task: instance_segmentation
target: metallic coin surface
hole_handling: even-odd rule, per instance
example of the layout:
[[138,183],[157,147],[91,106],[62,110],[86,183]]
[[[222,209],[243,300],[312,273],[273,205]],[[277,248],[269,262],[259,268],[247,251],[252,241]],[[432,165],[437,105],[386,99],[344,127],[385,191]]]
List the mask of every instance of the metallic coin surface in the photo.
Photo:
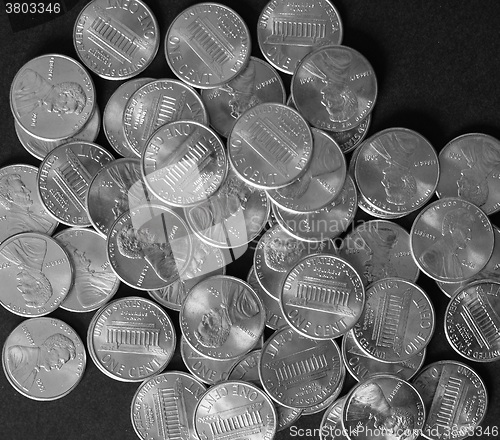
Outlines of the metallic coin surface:
[[316,211],[329,205],[338,197],[344,186],[346,178],[346,164],[344,155],[335,141],[324,131],[315,128],[311,130],[313,137],[313,151],[311,159],[305,173],[292,183],[279,189],[268,191],[268,195],[275,204],[282,208],[293,212],[306,213]]
[[189,264],[192,250],[190,235],[188,228],[183,219],[173,211],[168,208],[158,205],[143,205],[122,214],[111,227],[108,235],[107,254],[112,269],[121,280],[130,286],[140,290],[153,290],[162,288],[178,280],[186,270]]
[[80,141],[73,142],[61,145],[50,152],[41,163],[37,180],[38,189],[41,201],[49,213],[60,222],[69,226],[91,226],[86,207],[87,191],[93,178],[105,165],[114,160],[113,156],[105,149],[96,144]]
[[187,222],[195,234],[202,240],[213,246],[224,248],[235,248],[248,244],[260,234],[266,223],[269,215],[270,205],[265,191],[256,188],[248,184],[230,169],[223,182],[215,194],[193,207],[185,209],[185,215]]
[[274,333],[265,343],[262,352],[259,370],[262,386],[271,398],[282,405],[293,408],[307,408],[320,403],[332,395],[337,389],[345,374],[345,369],[342,362],[340,351],[336,343],[332,339],[317,341],[302,336],[290,328],[286,327]]
[[387,375],[378,375],[358,384],[348,395],[344,404],[342,415],[342,423],[347,432],[350,439],[365,439],[369,440],[382,439],[395,439],[416,440],[424,425],[426,412],[422,398],[415,388],[407,382],[395,376]]
[[319,403],[304,409],[301,414],[305,416],[319,413],[319,412],[323,411],[332,405],[334,401],[338,398],[341,392],[343,387],[346,374],[346,369],[342,367],[342,375],[336,390],[328,398],[323,401]]
[[274,402],[277,414],[277,418],[278,422],[277,431],[279,432],[284,430],[292,426],[301,416],[303,411],[300,409],[286,407],[278,404]]
[[439,161],[441,168],[441,174],[437,188],[437,194],[440,198],[447,197],[458,197],[468,201],[479,207],[488,215],[492,214],[500,210],[500,183],[497,176],[500,171],[500,141],[493,137],[482,133],[470,133],[458,137],[449,142],[440,152]]
[[327,0],[292,2],[279,0],[269,2],[264,8],[259,17],[257,28],[257,34],[259,46],[265,58],[278,69],[288,74],[293,74],[297,64],[308,54],[317,48],[327,45],[337,45],[342,42],[343,30],[338,12],[331,2]]
[[192,246],[192,255],[185,271],[180,278],[164,288],[155,290],[149,290],[148,295],[165,307],[175,310],[180,311],[186,297],[192,287],[207,277],[215,275],[224,275],[226,271],[226,262],[223,252],[219,249],[203,242],[195,236],[191,236]]
[[127,143],[138,157],[142,155],[150,137],[158,128],[170,122],[181,120],[191,120],[204,125],[208,125],[208,115],[200,96],[190,87],[180,81],[169,79],[158,79],[147,83],[135,91],[126,103],[123,113],[123,130]]
[[425,358],[426,348],[420,351],[407,360],[395,363],[382,362],[364,352],[357,344],[351,330],[344,335],[342,342],[342,354],[345,365],[350,374],[359,382],[368,378],[369,376],[379,374],[389,374],[400,377],[405,380],[410,380],[417,372],[421,367]]
[[186,9],[174,19],[167,32],[165,39],[165,54],[167,62],[175,75],[184,82],[194,87],[201,88],[213,88],[226,84],[243,71],[247,64],[251,53],[250,33],[245,23],[237,13],[228,7],[215,3],[200,3]]
[[371,112],[375,104],[377,96],[377,80],[372,67],[364,56],[352,48],[345,46],[324,46],[305,56],[298,65],[292,79],[291,90],[294,102],[299,112],[304,115],[311,125],[321,129],[340,132],[350,130],[359,125]]
[[84,373],[86,365],[86,354],[83,342],[78,335],[70,326],[57,318],[33,318],[25,320],[12,331],[4,343],[2,354],[2,363],[7,379],[18,392],[31,399],[42,401],[49,401],[62,398],[75,388],[80,381]]
[[61,140],[76,135],[92,117],[95,107],[95,89],[92,79],[80,63],[64,55],[48,54],[33,59],[24,65],[15,76],[10,91],[10,99],[11,109],[17,123],[24,129],[36,137],[43,140]]
[[96,365],[103,373],[116,380],[128,382],[138,382],[149,378],[161,372],[170,361],[174,353],[176,344],[176,336],[175,329],[170,318],[160,306],[150,300],[138,297],[126,297],[111,302],[98,310],[89,326],[87,337],[87,342],[92,359]]
[[228,140],[228,154],[230,162],[237,174],[251,185],[264,189],[275,189],[288,185],[305,173],[312,156],[312,135],[307,123],[298,112],[282,104],[270,103],[264,103],[256,106],[245,112],[234,124]]
[[427,418],[421,434],[430,440],[446,440],[455,439],[460,440],[477,434],[476,429],[480,424],[486,413],[488,405],[487,391],[484,383],[475,371],[470,367],[460,362],[448,360],[434,363],[425,367],[413,381],[413,385],[422,397],[427,413]]
[[461,355],[467,359],[477,362],[492,362],[500,359],[500,301],[499,297],[500,289],[500,283],[487,281],[477,281],[462,288],[451,298],[445,313],[445,334],[451,346]]
[[415,283],[420,272],[412,257],[410,245],[410,235],[404,228],[393,222],[382,220],[371,220],[360,225],[344,239],[342,248],[339,255],[349,261],[360,275],[365,286],[381,279],[391,277],[402,278]]
[[0,169],[0,243],[14,235],[23,232],[41,232],[50,235],[58,227],[58,222],[50,216],[40,200],[37,188],[37,175],[39,171],[36,167],[30,165],[20,164],[6,166]]
[[258,440],[274,438],[277,428],[277,414],[271,399],[255,385],[240,381],[228,381],[212,387],[202,396],[195,410],[195,427],[198,438],[206,440],[233,439]]
[[184,207],[200,203],[214,194],[221,185],[225,178],[228,166],[225,148],[220,139],[211,129],[197,122],[191,121],[178,121],[164,125],[158,129],[148,142],[141,160],[141,165],[145,183],[150,191],[161,200],[170,205]]
[[110,80],[122,80],[130,78],[144,71],[153,60],[158,51],[160,39],[160,31],[158,23],[150,8],[141,0],[134,0],[133,3],[111,2],[104,0],[91,0],[81,11],[76,20],[73,31],[73,41],[76,52],[87,68],[101,77]]
[[400,362],[409,360],[428,345],[433,335],[435,327],[435,314],[433,306],[427,295],[419,286],[406,280],[395,278],[386,278],[370,284],[366,290],[366,298],[365,307],[360,319],[353,328],[353,336],[360,349],[369,355],[382,362]]
[[137,435],[143,440],[161,440],[178,438],[184,440],[198,440],[194,427],[194,411],[201,397],[206,392],[206,387],[194,377],[186,373],[178,371],[170,371],[151,378],[143,383],[136,392],[132,400],[131,413],[132,424]]
[[435,280],[445,282],[458,282],[466,280],[480,272],[486,265],[492,254],[494,246],[494,233],[488,217],[478,208],[469,202],[456,198],[443,198],[426,206],[415,219],[410,234],[412,254],[416,263],[423,272]]
[[66,251],[74,269],[74,282],[66,297],[59,307],[63,309],[74,312],[86,312],[96,310],[112,298],[118,289],[120,282],[112,270],[106,255],[106,239],[91,229],[77,228],[68,228],[53,236]]
[[65,143],[81,140],[81,141],[94,142],[96,139],[100,130],[101,124],[101,115],[98,107],[96,103],[94,114],[81,130],[72,137],[59,140],[43,140],[36,137],[22,128],[16,120],[15,123],[15,129],[19,140],[25,149],[31,154],[38,159],[43,160],[47,154],[57,147]]
[[325,412],[321,421],[320,428],[320,440],[348,440],[347,432],[344,429],[342,425],[342,411],[347,397],[345,396],[336,400],[331,405]]
[[2,286],[0,290],[0,304],[13,313],[21,316],[34,317],[46,315],[56,309],[64,299],[71,287],[73,280],[73,268],[66,252],[56,240],[44,234],[35,232],[25,232],[16,235],[4,241],[0,246],[0,282]]
[[355,185],[351,177],[347,176],[346,180],[341,192],[335,200],[325,207],[310,213],[294,213],[280,208],[276,205],[273,205],[273,211],[276,219],[279,224],[284,230],[297,239],[309,242],[320,242],[325,240],[334,238],[346,231],[353,220],[357,210],[357,193]]
[[392,128],[381,131],[368,139],[362,144],[355,165],[355,179],[361,192],[368,203],[386,214],[407,214],[424,206],[434,193],[439,177],[439,165],[437,155],[431,144],[422,136],[416,132],[405,128]]
[[358,206],[361,210],[370,215],[377,218],[388,220],[392,220],[404,217],[406,214],[405,213],[401,214],[395,214],[391,215],[384,212],[376,208],[372,205],[369,202],[361,193],[358,193]]
[[137,155],[127,140],[123,126],[123,114],[128,101],[135,91],[144,85],[155,80],[152,78],[138,78],[128,81],[119,86],[114,92],[109,99],[104,110],[103,119],[103,126],[104,132],[109,143],[116,152],[120,155],[127,158],[137,158]]
[[257,343],[263,332],[265,324],[265,312],[261,301],[250,285],[234,277],[220,275],[207,278],[196,285],[189,292],[180,312],[180,325],[183,336],[192,348],[199,353],[214,359],[236,359],[250,351]]

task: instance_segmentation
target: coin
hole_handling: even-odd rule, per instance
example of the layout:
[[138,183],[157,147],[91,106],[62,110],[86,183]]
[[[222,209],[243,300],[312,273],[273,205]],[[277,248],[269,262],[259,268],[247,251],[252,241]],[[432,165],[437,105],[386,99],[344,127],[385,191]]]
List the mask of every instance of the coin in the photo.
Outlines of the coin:
[[341,43],[343,32],[341,21],[338,12],[329,0],[290,2],[283,0],[273,0],[266,5],[260,15],[257,27],[257,34],[259,46],[264,56],[273,66],[287,74],[292,74],[300,60],[316,48],[327,45],[337,45]]
[[277,432],[282,431],[292,426],[299,419],[302,414],[303,410],[294,408],[289,408],[282,405],[277,404],[274,402],[277,414],[277,421],[278,423],[277,428]]
[[478,208],[469,202],[456,198],[443,198],[429,205],[416,217],[410,233],[412,254],[416,263],[423,272],[435,280],[445,282],[458,282],[466,280],[477,274],[484,268],[491,257],[494,245],[494,234],[488,217]]
[[455,361],[447,360],[433,363],[425,367],[413,381],[413,385],[420,394],[426,407],[427,418],[421,434],[432,440],[447,440],[452,439],[461,440],[469,436],[473,436],[477,433],[476,429],[484,418],[488,404],[487,391],[484,383],[474,370],[465,364]]
[[189,264],[192,250],[189,230],[183,219],[173,211],[168,208],[158,205],[142,205],[122,214],[111,227],[108,235],[107,246],[107,254],[113,270],[123,283],[140,290],[153,290],[162,288],[178,280],[186,270]]
[[114,272],[110,269],[110,264],[106,256],[106,240],[93,230],[80,228],[68,228],[58,233],[54,237],[67,253],[74,269],[74,281],[72,286],[60,307],[66,310],[74,312],[86,312],[96,310],[112,298],[117,291],[120,283]]
[[247,65],[251,51],[250,33],[245,23],[237,13],[230,8],[216,3],[200,3],[186,9],[178,15],[170,25],[165,38],[165,54],[167,62],[175,75],[184,82],[194,87],[201,88],[214,88],[227,83],[237,76]]
[[194,410],[201,397],[206,392],[206,387],[193,376],[179,371],[170,371],[151,378],[140,385],[132,400],[131,411],[131,421],[137,435],[142,439],[155,440],[160,440],[178,438],[185,440],[198,440],[194,427]]
[[15,119],[21,127],[37,138],[44,140],[62,140],[76,135],[92,117],[95,107],[95,91],[92,79],[80,63],[67,56],[55,54],[47,54],[32,59],[23,66],[14,77],[10,91],[10,101],[11,109]]
[[364,56],[352,48],[338,45],[322,47],[305,56],[297,66],[291,84],[291,91],[295,105],[300,113],[304,115],[311,125],[321,129],[339,132],[349,130],[359,125],[371,112],[375,104],[377,96],[377,81],[372,67]]
[[174,353],[176,342],[176,334],[170,317],[155,302],[139,297],[125,297],[111,302],[100,308],[90,323],[87,335],[87,343],[91,357],[97,367],[108,376],[116,380],[128,382],[139,382],[149,378],[161,372],[170,361]]
[[235,171],[240,177],[251,185],[267,190],[280,188],[289,184],[305,173],[312,156],[312,135],[307,123],[298,112],[282,104],[270,103],[264,103],[247,110],[234,124],[228,140],[228,154],[230,162]]
[[336,338],[345,333],[355,325],[362,313],[365,300],[365,293],[361,278],[351,265],[340,257],[324,254],[317,254],[304,257],[285,276],[280,297],[280,306],[287,322],[294,330],[306,337],[319,340]]
[[412,257],[410,245],[410,235],[404,228],[393,222],[382,220],[371,220],[360,225],[344,239],[343,246],[339,255],[349,261],[360,275],[365,286],[381,279],[389,277],[396,277],[405,279],[412,282],[416,282],[420,272]]
[[415,440],[424,425],[425,419],[425,410],[422,398],[415,388],[407,382],[395,376],[387,375],[378,375],[358,384],[348,395],[344,404],[342,415],[342,424],[351,440],[358,439],[403,438],[407,440]]
[[17,326],[7,338],[4,344],[2,354],[2,363],[5,374],[11,385],[21,394],[31,399],[41,401],[52,401],[63,397],[73,390],[79,383],[84,373],[86,365],[86,353],[82,341],[76,332],[69,326],[59,319],[42,317],[27,319]]
[[433,306],[427,295],[419,286],[406,280],[395,278],[386,278],[370,284],[366,291],[366,298],[365,307],[361,316],[353,328],[353,336],[360,349],[367,354],[382,362],[396,363],[408,360],[424,349],[429,343],[433,335],[435,327],[435,314]]
[[479,207],[488,215],[492,214],[500,210],[500,184],[498,180],[500,169],[500,141],[493,137],[482,133],[469,133],[458,137],[452,140],[440,151],[439,160],[442,171],[437,188],[437,194],[440,198],[447,197],[459,197],[472,203]]
[[348,440],[347,432],[342,425],[342,411],[346,400],[346,396],[336,399],[325,412],[322,418],[320,426],[320,440]]
[[49,213],[61,223],[71,226],[90,226],[91,224],[86,208],[87,190],[92,179],[100,169],[114,159],[108,151],[96,144],[80,141],[73,142],[61,145],[50,152],[41,163],[37,179],[38,189],[41,201]]
[[151,192],[161,200],[170,205],[184,207],[194,205],[205,200],[214,194],[223,182],[228,168],[225,149],[219,137],[209,128],[197,122],[191,121],[177,121],[165,125],[159,128],[147,143],[141,161],[142,171],[146,185]]
[[394,214],[388,214],[378,209],[372,205],[370,203],[361,193],[358,193],[358,206],[361,210],[370,215],[374,217],[388,220],[392,220],[404,217],[409,214],[406,213]]
[[437,155],[431,144],[422,136],[416,132],[405,128],[392,128],[382,131],[371,137],[362,144],[355,165],[355,177],[359,190],[370,205],[386,214],[407,214],[424,206],[434,193],[439,177],[439,167]]
[[200,97],[191,87],[179,81],[170,79],[159,79],[147,83],[136,90],[128,100],[123,110],[123,130],[127,144],[131,147],[132,151],[139,157],[143,154],[150,137],[156,130],[167,123],[182,120],[190,120],[204,125],[208,125],[208,114]]
[[393,363],[382,362],[364,352],[357,344],[354,338],[352,329],[344,335],[342,342],[342,354],[345,366],[354,379],[358,381],[363,381],[372,375],[381,374],[389,374],[400,377],[405,380],[409,380],[420,370],[425,358],[426,348],[418,352],[410,358],[404,361]]
[[160,39],[160,31],[158,23],[150,8],[142,0],[135,0],[131,2],[119,2],[111,3],[105,0],[91,0],[81,11],[76,20],[73,31],[73,41],[76,52],[88,69],[103,78],[111,80],[122,80],[130,78],[144,71],[153,60],[158,51]]
[[500,359],[500,302],[498,298],[500,291],[500,283],[483,280],[474,282],[460,289],[451,299],[445,313],[445,334],[450,344],[459,354],[467,359],[477,362],[492,362]]
[[199,353],[214,359],[235,359],[248,352],[256,345],[263,332],[265,324],[265,315],[262,303],[258,296],[248,284],[234,277],[219,275],[207,278],[196,285],[189,292],[180,312],[180,324],[182,333],[191,347]]
[[272,335],[266,342],[262,350],[259,372],[264,390],[278,403],[287,407],[303,409],[320,403],[325,400],[336,391],[345,373],[339,348],[332,339],[317,341],[302,336],[290,328],[285,327]]
[[0,243],[14,235],[23,232],[41,232],[50,235],[57,228],[58,224],[49,214],[41,202],[38,193],[36,180],[39,169],[33,166],[22,164],[11,165],[0,168],[0,223],[2,226],[0,229]]
[[43,160],[47,154],[51,152],[55,148],[63,144],[79,140],[90,142],[94,142],[96,139],[100,130],[101,124],[101,117],[99,109],[96,103],[94,112],[90,120],[85,124],[81,130],[72,137],[59,140],[43,140],[36,137],[27,131],[15,120],[15,129],[19,140],[25,149],[32,155],[38,159]]
[[137,155],[127,140],[123,127],[123,115],[127,102],[135,91],[144,85],[154,80],[153,78],[138,78],[128,81],[119,86],[114,92],[109,99],[104,110],[103,119],[103,124],[104,132],[109,143],[116,152],[120,155],[127,158],[136,158]]
[[328,398],[321,402],[317,404],[304,409],[301,414],[305,416],[319,413],[319,412],[323,411],[332,405],[335,400],[337,399],[341,392],[343,387],[346,374],[345,368],[343,365],[342,369],[341,374],[342,375],[336,390]]
[[0,282],[3,286],[0,290],[0,304],[13,313],[21,316],[34,317],[46,315],[56,309],[65,298],[73,283],[73,269],[66,252],[56,240],[44,234],[35,232],[25,232],[16,235],[4,241],[0,246]]
[[273,403],[266,394],[253,384],[237,381],[228,381],[212,387],[202,396],[196,408],[194,417],[196,432],[199,438],[210,440],[226,438],[239,438],[249,440],[272,439],[277,431],[277,415]]

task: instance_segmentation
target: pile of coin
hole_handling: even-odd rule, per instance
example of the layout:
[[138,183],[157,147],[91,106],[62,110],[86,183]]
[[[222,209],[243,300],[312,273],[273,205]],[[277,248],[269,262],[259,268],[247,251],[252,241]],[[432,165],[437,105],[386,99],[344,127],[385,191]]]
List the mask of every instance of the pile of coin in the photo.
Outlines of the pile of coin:
[[[451,299],[445,315],[445,331],[452,348],[471,361],[492,361],[500,358],[500,320],[497,230],[487,216],[498,209],[496,181],[491,177],[500,165],[500,142],[486,135],[470,134],[451,141],[439,155],[423,135],[397,126],[365,138],[377,97],[377,78],[368,60],[356,50],[342,45],[342,25],[337,11],[329,1],[301,2],[270,1],[258,20],[258,44],[267,62],[251,56],[250,29],[233,9],[214,3],[201,3],[184,10],[171,24],[165,35],[164,54],[177,79],[132,78],[144,71],[158,53],[160,32],[154,15],[143,1],[109,3],[93,0],[81,12],[74,27],[75,50],[81,62],[58,54],[43,55],[23,65],[11,86],[11,106],[20,143],[41,162],[40,168],[19,164],[0,169],[0,199],[5,227],[0,234],[0,303],[10,312],[29,318],[15,329],[4,344],[2,363],[9,382],[21,393],[36,400],[55,400],[69,393],[83,377],[86,361],[84,343],[66,323],[46,316],[58,307],[73,312],[95,312],[85,340],[91,359],[102,372],[114,380],[141,383],[131,404],[131,422],[140,438],[271,438],[303,415],[325,411],[320,428],[322,438],[418,438],[466,438],[479,425],[487,409],[486,388],[477,374],[466,364],[446,360],[421,368],[437,322],[432,300],[416,282],[421,272],[433,279]],[[94,84],[87,70],[109,80],[125,80],[110,98],[102,115],[103,128],[113,152],[94,143],[101,124]],[[226,266],[249,252],[254,262],[245,280],[226,274]],[[177,345],[189,373],[167,370]],[[121,282],[147,295],[112,299]],[[347,370],[360,383],[339,400]],[[392,221],[419,211],[409,232]],[[358,207],[377,219],[351,227]],[[276,70],[292,75],[288,101],[282,79]],[[180,336],[165,308],[179,312]],[[265,339],[264,327],[276,331]],[[436,191],[440,199],[428,204]]]

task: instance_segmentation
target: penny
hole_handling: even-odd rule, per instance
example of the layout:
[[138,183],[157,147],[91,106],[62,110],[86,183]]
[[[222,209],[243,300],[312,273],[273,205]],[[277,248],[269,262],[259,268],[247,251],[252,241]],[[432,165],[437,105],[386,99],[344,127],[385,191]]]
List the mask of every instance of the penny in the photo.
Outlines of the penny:
[[336,399],[325,412],[322,418],[320,426],[320,440],[348,440],[349,438],[346,431],[342,425],[342,411],[346,400],[346,396]]
[[162,288],[178,280],[186,270],[189,264],[192,250],[189,230],[183,219],[173,211],[168,208],[158,205],[143,205],[122,214],[111,227],[108,235],[107,246],[107,254],[112,269],[123,282],[130,286],[140,290],[153,290]]
[[99,109],[96,103],[94,114],[81,130],[72,137],[59,140],[43,140],[36,137],[27,131],[15,120],[15,129],[19,140],[25,149],[32,155],[38,159],[42,160],[55,148],[63,144],[74,141],[81,140],[81,141],[94,142],[96,139],[100,130],[101,124],[101,117]]
[[76,52],[87,68],[100,77],[110,80],[124,80],[139,74],[147,68],[157,54],[160,40],[160,31],[158,23],[151,9],[142,0],[136,0],[132,3],[111,3],[105,0],[91,0],[81,11],[76,20],[73,32],[73,41]]
[[277,432],[285,430],[292,426],[301,416],[303,411],[301,409],[291,408],[286,407],[282,405],[277,404],[274,402],[277,414],[277,421],[278,423],[277,428]]
[[365,353],[382,362],[397,363],[409,360],[428,345],[435,329],[435,314],[433,306],[427,295],[419,286],[406,280],[395,278],[386,278],[370,284],[366,291],[366,298],[365,307],[361,316],[353,328],[353,336],[360,349]]
[[37,182],[40,199],[50,215],[62,223],[69,226],[90,226],[91,224],[86,208],[87,191],[92,179],[99,171],[103,167],[114,159],[108,151],[96,144],[82,141],[74,141],[69,143],[61,145],[50,152],[41,163],[38,175]]
[[420,370],[425,358],[426,348],[418,352],[413,356],[407,360],[394,363],[390,363],[382,362],[364,352],[357,344],[351,330],[344,335],[342,342],[342,354],[345,365],[351,376],[359,382],[368,378],[369,376],[379,374],[389,374],[400,377],[405,380],[409,380]]
[[437,155],[431,144],[422,136],[416,132],[405,128],[391,128],[380,132],[371,137],[362,144],[355,165],[355,177],[359,190],[370,205],[386,214],[407,214],[424,206],[434,193],[439,177],[439,165]]
[[255,385],[240,381],[228,381],[212,387],[202,396],[195,410],[194,421],[197,437],[207,440],[212,440],[226,438],[239,438],[249,440],[272,439],[277,431],[277,415],[273,404],[269,397]]
[[175,18],[167,31],[165,39],[165,54],[168,65],[176,76],[184,82],[194,87],[201,88],[213,88],[226,84],[242,72],[248,63],[251,51],[250,33],[243,19],[232,9],[223,5],[215,3],[199,3],[186,9]]
[[336,391],[345,374],[345,369],[342,362],[340,351],[336,343],[331,339],[316,341],[302,336],[290,328],[286,327],[274,333],[266,342],[262,350],[259,372],[263,387],[273,400],[287,407],[303,409],[320,403],[325,400]]
[[336,401],[342,391],[346,374],[344,365],[341,373],[342,375],[336,390],[328,398],[321,402],[317,404],[304,409],[301,414],[305,416],[319,413],[319,412],[323,411],[332,405],[334,401]]
[[76,332],[69,326],[59,319],[42,317],[44,318],[31,318],[24,321],[15,328],[7,338],[4,344],[2,354],[2,363],[5,374],[11,385],[21,394],[31,399],[41,401],[51,401],[64,397],[78,385],[84,373],[86,365],[86,353],[82,341]]
[[332,3],[328,0],[293,2],[279,0],[269,2],[262,11],[259,18],[257,28],[257,36],[260,49],[267,61],[284,73],[293,74],[297,64],[310,52],[322,46],[340,44],[343,36],[343,28],[338,12]]
[[280,297],[280,303],[285,319],[294,330],[306,337],[320,340],[337,338],[351,329],[362,315],[365,299],[365,293],[361,278],[351,265],[345,260],[336,256],[324,254],[317,254],[304,257],[288,272],[284,280]]
[[176,333],[171,320],[164,310],[152,301],[138,297],[125,297],[111,302],[98,310],[89,326],[87,337],[87,342],[92,359],[97,367],[108,376],[116,380],[128,382],[139,382],[149,378],[161,372],[170,361],[174,353],[176,342]]
[[377,96],[377,80],[372,67],[364,56],[350,47],[337,45],[322,47],[305,56],[297,66],[291,85],[291,91],[295,105],[300,113],[304,115],[311,125],[321,129],[340,132],[350,130],[359,125],[371,112],[375,104]]
[[445,313],[445,334],[450,344],[459,354],[467,359],[477,362],[492,362],[500,359],[500,302],[498,298],[500,290],[500,283],[485,280],[474,282],[460,289],[451,299]]
[[494,233],[488,217],[478,208],[469,202],[456,198],[443,198],[426,206],[415,219],[410,233],[412,254],[421,271],[437,281],[448,282],[459,282],[467,280],[481,271],[486,265],[492,255],[494,244]]
[[312,135],[307,123],[298,112],[282,104],[270,103],[262,103],[246,111],[234,124],[228,140],[228,154],[230,162],[235,171],[240,177],[251,185],[268,190],[283,187],[293,182],[300,176],[305,173],[312,156]]
[[270,205],[265,191],[255,188],[239,178],[233,171],[229,170],[228,174],[215,194],[195,206],[185,210],[185,217],[193,232],[203,241],[213,246],[224,248],[236,248],[247,244],[257,237],[263,229],[269,215]]
[[180,312],[180,326],[187,343],[197,352],[211,358],[225,360],[238,358],[251,350],[256,344],[264,331],[265,321],[265,314],[261,300],[248,284],[234,277],[220,275],[207,278],[196,285],[189,292]]
[[348,433],[349,439],[405,438],[407,440],[416,440],[424,424],[426,412],[422,398],[415,388],[407,382],[395,376],[387,375],[378,375],[358,384],[347,396],[342,413],[342,425]]
[[214,194],[221,185],[227,173],[227,159],[225,149],[219,137],[209,128],[197,122],[191,121],[179,121],[167,124],[159,128],[147,143],[141,161],[142,171],[146,185],[151,192],[161,200],[170,205],[184,207],[194,205],[205,200]]
[[32,135],[43,140],[62,140],[76,135],[92,117],[95,107],[95,89],[92,79],[80,63],[67,56],[55,54],[48,54],[31,59],[16,73],[10,91],[10,103],[12,112],[17,123]]
[[413,381],[413,385],[422,397],[427,413],[427,418],[421,434],[432,440],[444,440],[455,439],[460,440],[477,434],[476,430],[485,416],[488,405],[487,391],[484,383],[472,368],[460,362],[448,360],[436,362],[425,367]]
[[37,185],[37,175],[39,171],[36,167],[30,165],[20,164],[15,165],[11,165],[0,168],[0,223],[2,226],[0,229],[0,243],[14,235],[23,232],[41,232],[50,235],[58,227],[58,222],[51,217],[41,202],[38,194]]
[[339,255],[349,261],[360,275],[365,286],[381,279],[389,277],[396,277],[405,279],[412,282],[416,282],[420,272],[412,257],[410,245],[410,235],[404,228],[393,222],[382,220],[371,220],[360,225],[344,239],[343,245]]
[[131,411],[131,419],[135,432],[140,438],[150,440],[160,440],[178,438],[185,440],[198,440],[194,427],[194,411],[201,397],[206,392],[206,387],[194,377],[186,373],[178,371],[170,371],[151,378],[140,385],[132,400]]
[[109,143],[114,150],[120,155],[127,158],[136,158],[137,155],[127,140],[123,127],[123,114],[128,101],[135,91],[144,85],[155,80],[152,78],[138,78],[128,81],[119,86],[114,92],[109,99],[104,110],[103,119],[103,124],[104,132]]
[[74,312],[86,312],[96,310],[112,298],[117,291],[120,284],[119,280],[111,269],[110,264],[106,256],[106,240],[93,230],[80,228],[68,228],[53,236],[66,251],[74,269],[74,282],[66,297],[59,307],[63,309]]
[[0,246],[0,282],[2,286],[0,293],[0,304],[13,313],[21,316],[30,317],[43,316],[55,310],[65,298],[73,283],[73,268],[66,252],[56,240],[44,234],[35,232],[25,232],[16,235],[4,241]]
[[208,114],[199,95],[189,86],[179,81],[170,79],[159,79],[147,83],[136,90],[128,100],[123,111],[123,131],[127,143],[138,157],[142,156],[150,137],[156,130],[167,123],[182,120],[191,120],[204,125],[208,125]]
[[469,133],[458,137],[452,140],[440,151],[439,162],[442,170],[437,189],[437,194],[440,198],[447,197],[459,197],[472,203],[479,207],[488,215],[492,214],[500,210],[500,185],[497,176],[500,171],[500,141],[493,137],[482,133]]

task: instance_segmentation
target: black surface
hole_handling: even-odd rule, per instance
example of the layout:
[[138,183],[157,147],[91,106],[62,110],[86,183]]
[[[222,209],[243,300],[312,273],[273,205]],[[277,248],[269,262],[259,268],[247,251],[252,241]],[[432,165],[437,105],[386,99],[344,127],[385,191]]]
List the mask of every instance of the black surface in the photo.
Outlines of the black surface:
[[[471,132],[481,132],[500,138],[500,101],[498,81],[500,76],[499,37],[500,3],[496,0],[454,1],[334,0],[344,26],[344,44],[355,48],[370,61],[378,78],[379,92],[372,119],[369,135],[387,128],[399,126],[415,130],[427,138],[438,151],[455,136]],[[53,402],[37,402],[22,396],[11,386],[0,372],[0,439],[82,439],[131,440],[137,438],[130,421],[130,404],[138,384],[117,382],[102,374],[88,357],[87,368],[81,383],[68,396]],[[59,53],[77,58],[72,41],[72,30],[77,16],[87,1],[82,0],[63,2],[63,13],[51,20],[47,17],[8,17],[3,6],[0,15],[0,166],[23,163],[39,166],[40,162],[25,151],[16,137],[13,118],[9,106],[9,90],[14,74],[31,58],[50,52]],[[443,326],[443,315],[448,301],[432,280],[422,275],[418,281],[432,299],[437,315],[437,325],[434,337],[429,347],[425,364],[446,359],[463,361],[475,369],[485,382],[489,393],[489,407],[483,426],[496,427],[500,413],[500,362],[484,364],[471,362],[460,357],[446,341]],[[158,19],[162,38],[159,52],[153,63],[142,75],[152,77],[174,77],[165,60],[163,40],[168,26],[178,13],[197,2],[146,0]],[[254,56],[262,58],[256,39],[257,19],[266,2],[262,0],[241,0],[236,2],[224,1],[242,16],[251,30]],[[93,313],[77,314],[56,310],[50,316],[62,319],[73,327],[84,341]],[[0,307],[0,340],[2,344],[10,332],[24,319]],[[109,97],[122,82],[104,80],[94,76],[99,105],[102,111]],[[228,267],[228,273],[245,278],[251,264],[251,250]],[[319,428],[321,414],[301,418],[297,426],[304,428]],[[178,351],[167,369],[185,370]],[[116,297],[145,294],[122,285]],[[408,229],[417,213],[397,221]],[[101,130],[97,142],[113,152]],[[348,374],[342,395],[356,383]],[[359,211],[354,224],[371,218]],[[293,433],[286,431],[277,435],[278,440],[291,438]],[[178,313],[169,312],[174,321],[178,322]],[[492,216],[493,223],[499,225],[498,216]],[[288,87],[291,78],[282,75]],[[319,439],[317,434],[301,438]]]

